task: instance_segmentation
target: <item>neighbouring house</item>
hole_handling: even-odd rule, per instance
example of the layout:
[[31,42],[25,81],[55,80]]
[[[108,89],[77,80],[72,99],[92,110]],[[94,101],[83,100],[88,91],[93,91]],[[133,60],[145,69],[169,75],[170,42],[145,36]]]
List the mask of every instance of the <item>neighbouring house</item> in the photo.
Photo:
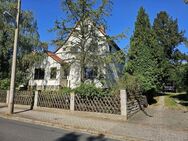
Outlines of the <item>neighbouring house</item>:
[[[74,35],[74,31],[72,31],[67,38],[66,43],[65,41],[64,45],[59,48],[54,52],[46,51],[47,57],[42,61],[43,62],[38,64],[36,63],[33,67],[31,71],[31,76],[29,82],[29,88],[34,89],[40,90],[45,89],[56,89],[64,87],[67,87],[74,88],[80,85],[81,81],[81,72],[80,65],[77,61],[73,62],[70,61],[76,58],[75,57],[74,55],[70,53],[70,52],[73,42],[79,39]],[[96,85],[98,87],[108,88],[112,86],[113,84],[117,82],[122,73],[123,69],[123,64],[119,63],[116,62],[116,58],[114,58],[114,62],[112,63],[104,64],[102,68],[100,65],[100,69],[97,64],[93,65],[88,65],[84,70],[84,76],[85,80],[84,83],[92,83]],[[117,51],[120,51],[120,49],[117,45],[113,40],[110,40],[110,42],[105,42],[108,36],[106,34],[104,30],[105,29],[101,27],[95,29],[98,36],[102,37],[103,39],[103,44],[100,43],[95,47],[99,49],[99,53],[105,55],[105,53],[113,53]],[[79,29],[79,24],[74,27]],[[74,49],[74,50],[79,52],[79,49]]]

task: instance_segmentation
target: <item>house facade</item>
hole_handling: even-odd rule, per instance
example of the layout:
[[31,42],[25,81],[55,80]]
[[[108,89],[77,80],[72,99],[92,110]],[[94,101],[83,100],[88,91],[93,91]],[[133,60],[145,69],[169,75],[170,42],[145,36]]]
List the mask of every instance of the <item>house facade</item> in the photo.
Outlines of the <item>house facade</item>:
[[[63,46],[59,48],[54,52],[46,51],[47,57],[41,62],[43,63],[35,64],[33,67],[31,71],[31,76],[29,82],[29,87],[32,89],[42,90],[43,89],[56,89],[64,87],[74,88],[80,85],[81,83],[81,69],[80,64],[78,61],[74,61],[76,56],[74,54],[70,53],[70,50],[72,50],[73,44],[77,42],[79,40],[74,34],[74,30],[68,37],[66,41]],[[88,66],[84,68],[84,83],[91,83],[97,86],[98,87],[108,88],[112,86],[120,77],[122,73],[123,69],[123,64],[117,63],[114,57],[114,62],[112,63],[104,63],[101,68],[97,63],[96,61],[95,66],[91,65],[88,64]],[[107,42],[105,42],[107,36],[105,33],[103,28],[96,28],[96,35],[101,37],[102,41],[98,41],[98,45],[95,47],[99,49],[98,54],[102,54],[105,55],[105,53],[115,53],[116,51],[120,51],[120,48],[113,41]],[[74,51],[79,52],[79,49],[74,49]],[[74,27],[79,29],[78,25],[77,27]],[[89,41],[88,44],[89,46]]]

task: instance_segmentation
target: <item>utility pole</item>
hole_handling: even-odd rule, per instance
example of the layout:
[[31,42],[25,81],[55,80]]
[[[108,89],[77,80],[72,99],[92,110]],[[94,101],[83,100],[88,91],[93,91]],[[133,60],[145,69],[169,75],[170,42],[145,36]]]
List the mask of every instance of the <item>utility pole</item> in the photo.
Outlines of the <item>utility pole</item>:
[[9,114],[13,114],[14,110],[14,103],[15,87],[15,82],[16,70],[16,66],[17,50],[18,39],[19,33],[19,22],[20,14],[21,4],[21,0],[18,0],[17,3],[17,9],[16,24],[15,32],[14,41],[13,55],[12,62],[11,76],[10,91],[10,97],[8,106],[9,112]]

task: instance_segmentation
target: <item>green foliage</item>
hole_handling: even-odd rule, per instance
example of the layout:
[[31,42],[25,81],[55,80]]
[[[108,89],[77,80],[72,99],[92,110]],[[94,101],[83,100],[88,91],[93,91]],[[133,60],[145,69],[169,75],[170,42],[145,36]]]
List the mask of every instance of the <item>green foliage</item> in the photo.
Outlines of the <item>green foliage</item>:
[[[58,47],[62,47],[62,45],[67,44],[71,44],[65,53],[74,55],[74,58],[68,59],[70,64],[76,63],[81,66],[79,71],[81,78],[81,82],[85,82],[84,75],[84,69],[89,66],[95,67],[97,63],[98,70],[98,74],[103,75],[102,68],[104,71],[104,68],[106,61],[115,61],[111,59],[112,57],[106,58],[110,54],[108,49],[101,49],[101,47],[105,46],[109,43],[115,45],[111,38],[105,35],[104,31],[101,31],[102,27],[108,28],[104,18],[110,15],[111,8],[112,4],[111,0],[73,0],[75,1],[67,0],[62,0],[62,7],[65,17],[59,21],[55,21],[55,26],[51,31],[57,32],[57,38],[52,42]],[[67,38],[70,34],[78,40],[70,40],[67,42]],[[117,37],[120,38],[124,38],[123,33]],[[100,28],[100,32],[98,32]],[[115,37],[112,38],[115,39]]]
[[153,29],[156,35],[159,46],[158,47],[161,51],[159,55],[158,63],[158,67],[160,71],[161,70],[158,74],[158,80],[162,85],[162,86],[168,83],[169,82],[173,82],[179,89],[182,85],[183,67],[183,66],[182,62],[187,58],[187,54],[182,54],[177,48],[177,46],[181,43],[185,41],[184,33],[183,31],[179,31],[177,19],[173,20],[165,11],[162,11],[157,14],[157,16],[154,20]]
[[85,96],[100,96],[108,94],[108,92],[103,90],[104,89],[98,88],[97,88],[92,84],[84,84],[82,83],[79,87],[75,88],[74,91],[77,95],[78,94]]
[[158,45],[157,42],[155,34],[154,34],[150,24],[149,18],[144,9],[141,7],[138,13],[137,19],[135,23],[135,30],[133,36],[131,37],[130,46],[131,44],[128,54],[128,58],[129,56],[128,62],[126,67],[126,71],[131,75],[136,76],[142,84],[142,88],[144,92],[149,90],[157,87],[157,83],[156,77],[158,70],[156,69],[158,64],[157,63],[157,57],[159,50],[156,49]]
[[[25,84],[28,79],[27,77],[31,67],[33,64],[33,62],[36,62],[38,57],[43,55],[41,55],[40,51],[41,52],[39,36],[37,27],[37,23],[31,11],[21,10],[20,25],[20,30],[19,34],[17,60],[16,81],[17,85],[24,82]],[[11,67],[13,48],[14,36],[15,28],[13,22],[15,20],[17,11],[17,1],[13,0],[5,1],[7,0],[0,0],[0,22],[1,20],[0,27],[0,79],[5,79],[10,77]],[[8,11],[12,16],[12,18],[8,18],[2,15],[3,11]]]
[[143,91],[142,88],[141,84],[142,84],[138,78],[136,77],[138,76],[129,75],[131,74],[126,73],[112,89],[111,92],[113,94],[118,94],[119,92],[119,90],[124,89],[126,89],[127,93],[130,94],[140,95],[142,92]]
[[173,82],[178,89],[182,89],[184,86],[183,81],[185,70],[185,65],[182,63],[187,59],[187,55],[180,52],[177,48],[178,45],[183,42],[186,42],[183,31],[179,31],[178,26],[177,20],[173,20],[166,12],[162,11],[158,14],[154,21],[153,27],[152,28],[149,22],[149,18],[144,9],[141,7],[138,13],[137,19],[135,23],[135,30],[133,36],[131,37],[130,48],[128,54],[128,62],[126,66],[126,71],[130,74],[137,77],[139,81],[144,92],[152,90],[156,91],[157,90],[162,90],[165,85],[170,82]]
[[60,89],[58,92],[62,94],[70,94],[73,90],[67,87],[63,87],[65,88]]
[[8,79],[2,79],[4,80],[0,80],[0,89],[3,90],[8,90],[10,84],[10,80]]
[[156,18],[154,20],[153,28],[157,36],[157,39],[164,52],[164,57],[166,57],[168,59],[173,59],[173,55],[175,50],[177,46],[185,40],[184,36],[184,32],[183,31],[179,31],[178,27],[178,23],[177,19],[173,20],[165,11],[162,11],[158,13]]

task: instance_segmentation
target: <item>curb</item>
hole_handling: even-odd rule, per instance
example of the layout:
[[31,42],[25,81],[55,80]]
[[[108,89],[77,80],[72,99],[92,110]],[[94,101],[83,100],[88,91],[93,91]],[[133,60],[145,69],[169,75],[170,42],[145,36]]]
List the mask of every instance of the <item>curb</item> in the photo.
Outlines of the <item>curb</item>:
[[[73,111],[61,109],[51,108],[41,107],[37,107],[33,109],[34,111],[43,112],[48,112],[55,113],[59,114],[64,113],[71,115],[73,115],[86,118],[92,118],[96,119],[97,118],[101,120],[101,119],[106,120],[110,120],[118,122],[125,122],[128,120],[124,117],[126,116],[112,114],[104,113],[97,113],[96,111],[94,115],[93,112],[76,111]],[[15,107],[16,108],[20,109],[24,108],[28,108],[29,110],[30,106],[22,105],[16,104]]]
[[125,140],[128,141],[145,141],[147,140],[143,139],[127,136],[114,135],[111,133],[94,130],[84,128],[75,126],[72,126],[64,124],[60,124],[47,121],[37,120],[30,118],[23,117],[19,116],[10,115],[6,114],[2,114],[1,112],[0,117],[2,118],[12,120],[19,121],[27,123],[31,123],[36,125],[40,125],[50,127],[57,128],[61,129],[70,130],[74,132],[79,132],[88,134],[88,133],[92,135],[96,135],[96,136],[100,134],[106,135],[104,136],[108,138],[115,139],[125,141]]

